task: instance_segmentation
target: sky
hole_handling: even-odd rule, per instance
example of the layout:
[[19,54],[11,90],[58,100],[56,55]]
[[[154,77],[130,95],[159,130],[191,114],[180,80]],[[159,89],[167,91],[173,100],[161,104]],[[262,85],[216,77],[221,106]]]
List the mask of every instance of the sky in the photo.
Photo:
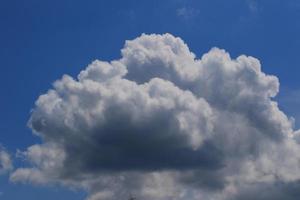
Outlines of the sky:
[[[156,171],[171,180],[166,185],[180,182],[178,191],[192,187],[182,182],[193,182],[188,175],[169,174],[169,169],[175,173],[190,171],[199,174],[200,179],[210,178],[210,172],[196,171],[195,169],[209,167],[219,169],[224,162],[237,166],[233,159],[241,159],[242,155],[232,158],[207,154],[215,144],[223,144],[220,137],[209,134],[212,125],[217,135],[221,129],[231,129],[221,122],[217,123],[211,119],[217,114],[216,121],[223,119],[227,111],[234,123],[247,125],[234,128],[249,132],[256,132],[253,137],[259,140],[261,131],[272,138],[281,138],[281,132],[296,133],[300,126],[300,62],[299,58],[300,38],[300,3],[296,0],[232,0],[228,1],[216,0],[169,0],[87,1],[46,1],[30,0],[26,1],[4,0],[0,2],[0,49],[1,71],[0,88],[2,92],[0,103],[1,114],[0,119],[0,159],[3,170],[0,169],[0,199],[14,200],[19,199],[85,199],[94,200],[110,198],[106,191],[98,191],[96,187],[105,187],[105,183],[97,180],[92,185],[86,177],[94,174],[105,180],[113,182],[115,176],[134,177],[148,187],[138,189],[149,191],[138,195],[151,198],[151,186],[146,185],[145,180],[158,181],[149,172]],[[140,115],[125,109],[123,115],[115,114],[114,107],[121,109],[129,105],[125,102],[114,100],[119,98],[123,88],[132,98],[136,95],[149,95],[152,87],[159,87],[153,98],[162,98],[163,94],[170,94],[165,97],[168,102],[183,96],[195,104],[200,111],[196,114],[181,101],[175,101],[174,111],[169,111],[167,106],[162,103],[161,112],[155,110],[155,106],[145,106],[137,99],[133,99],[142,118],[145,109],[152,113],[148,122],[137,122],[130,127],[122,117]],[[84,111],[92,112],[88,105],[99,100],[114,114],[100,114],[109,119],[99,130],[91,125],[83,125],[73,119],[68,128],[62,127],[56,119],[69,118],[63,114],[71,112],[73,104]],[[162,156],[156,159],[155,149],[136,146],[132,149],[123,144],[114,143],[120,136],[118,130],[112,129],[114,123],[119,123],[124,132],[156,131],[176,132],[175,136],[167,141],[161,140],[157,134],[148,139],[161,148]],[[113,84],[102,86],[115,95],[112,100],[107,96],[88,96],[83,89],[70,89],[68,84],[82,84],[84,89],[89,82],[83,80],[94,80],[93,73],[104,79],[117,78]],[[78,143],[77,139],[62,134],[73,131],[92,134],[89,139],[101,140],[91,152],[108,152],[102,157],[95,161],[94,153],[77,153],[88,148],[89,143]],[[50,114],[46,111],[56,97],[47,92],[57,80],[54,91],[62,96],[74,95],[85,103],[78,105],[68,99],[63,99],[64,107]],[[223,70],[210,71],[216,84],[203,81],[201,73],[196,70],[198,65],[210,66],[210,55],[212,60],[221,56]],[[236,107],[225,109],[231,94],[224,92],[229,88],[231,92],[250,87],[252,96],[246,97],[252,101],[236,99]],[[235,85],[236,74],[225,75],[227,65],[232,66],[234,62],[238,62],[241,69],[245,69],[245,85]],[[297,181],[291,179],[285,168],[275,169],[285,189]],[[169,115],[176,116],[186,124],[179,134],[169,125],[176,122],[165,120]],[[70,164],[67,170],[58,165],[59,161],[53,161],[51,155],[56,156],[61,148]],[[40,169],[38,181],[24,179],[19,169],[28,169],[29,175],[35,168]],[[131,151],[140,149],[145,159],[136,160],[136,168],[131,167],[128,157],[133,156]],[[243,188],[238,188],[238,194],[233,198],[240,199],[251,198],[249,193],[257,188],[248,189],[245,182]],[[182,149],[177,149],[168,143],[179,145],[177,140],[195,130],[208,134],[186,136]],[[282,152],[289,152],[293,156],[298,146],[293,143],[290,150],[286,145],[291,141],[282,138]],[[220,187],[230,189],[221,179],[211,183],[199,183],[201,188],[211,184],[214,189]],[[44,160],[37,157],[45,151],[52,152],[46,155],[46,166],[51,160],[55,163],[53,168],[43,167]],[[190,194],[179,198],[190,199],[209,194],[206,190],[199,194],[191,189]],[[124,134],[124,138],[135,144],[140,142],[141,136]],[[180,155],[178,159],[185,164],[179,164],[166,156],[175,151]],[[253,56],[260,61],[262,70],[258,70],[258,64],[249,57],[234,61],[241,55]],[[74,78],[80,73],[82,81],[73,82],[67,78],[60,79],[65,73]],[[102,132],[112,132],[114,136],[94,136],[93,129]],[[234,176],[227,169],[223,171],[215,170],[226,178]],[[168,45],[180,53],[168,54],[163,50]],[[257,77],[253,78],[248,71],[248,65],[254,66]],[[234,113],[242,113],[247,121],[239,121]],[[271,191],[275,190],[271,183],[259,187]],[[278,108],[285,113],[283,117],[270,100],[278,101]],[[41,94],[46,94],[45,101],[34,104]],[[71,145],[58,142],[60,137],[75,144]],[[55,179],[53,173],[60,171],[64,178]],[[196,66],[196,68],[179,70],[177,66]],[[159,81],[150,81],[155,76],[174,85]],[[208,84],[207,88],[196,88],[197,83]],[[270,76],[264,77],[263,73],[276,76],[280,85]],[[286,165],[294,170],[295,166],[289,159]],[[226,154],[232,151],[224,148],[219,150]],[[144,88],[133,84],[149,83]],[[257,112],[244,111],[241,105]],[[110,156],[116,154],[119,161],[112,160]],[[258,111],[265,108],[268,117]],[[76,159],[80,158],[88,163],[77,163]],[[92,62],[97,59],[113,63]],[[220,93],[201,92],[207,89]],[[230,54],[230,58],[220,49],[224,49]],[[100,71],[105,67],[112,71],[106,72]],[[110,146],[114,151],[110,152],[104,145]],[[7,161],[6,152],[10,157],[12,164]],[[149,66],[154,66],[154,71],[148,70]],[[162,125],[155,119],[161,117]],[[121,183],[115,188],[125,188]],[[207,54],[207,63],[202,56]],[[166,57],[156,55],[157,51]],[[194,58],[204,61],[200,64]],[[251,163],[257,167],[263,164]],[[279,93],[275,97],[276,91],[279,86]],[[261,149],[263,155],[269,153]],[[97,167],[100,163],[105,163],[102,167]],[[139,52],[146,56],[140,58]],[[218,86],[217,81],[226,88]],[[210,142],[212,136],[216,142]],[[168,194],[161,193],[161,198]],[[183,113],[191,113],[187,117]],[[78,173],[83,176],[74,177]],[[44,118],[49,124],[44,124]],[[277,117],[270,117],[270,113]],[[119,155],[118,150],[124,152]],[[293,199],[291,195],[286,199]],[[89,98],[83,99],[86,94]]]

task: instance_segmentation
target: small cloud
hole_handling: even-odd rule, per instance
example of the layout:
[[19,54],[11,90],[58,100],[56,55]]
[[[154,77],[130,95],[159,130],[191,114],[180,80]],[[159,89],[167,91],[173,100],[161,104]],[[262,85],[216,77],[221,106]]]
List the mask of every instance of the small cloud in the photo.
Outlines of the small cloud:
[[193,9],[195,8],[185,7],[181,7],[183,8],[178,8],[176,11],[177,16],[186,20],[186,19],[190,19],[195,17],[199,14],[199,10]]
[[4,148],[0,146],[0,175],[5,173],[13,169],[12,161],[10,155],[3,149]]
[[257,1],[255,0],[247,0],[246,3],[249,10],[251,14],[255,15],[259,13],[261,9],[261,8]]
[[244,24],[249,24],[249,23],[257,21],[259,19],[261,11],[262,11],[262,6],[255,0],[248,0],[246,1],[245,2],[246,12],[243,13],[239,18],[239,23]]

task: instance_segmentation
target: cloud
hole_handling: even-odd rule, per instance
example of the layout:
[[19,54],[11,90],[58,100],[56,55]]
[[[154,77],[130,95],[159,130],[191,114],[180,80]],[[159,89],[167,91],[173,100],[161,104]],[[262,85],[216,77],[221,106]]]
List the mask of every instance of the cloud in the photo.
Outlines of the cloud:
[[198,14],[199,16],[199,10],[189,7],[180,7],[182,8],[178,8],[176,11],[177,16],[180,18],[187,20],[197,17]]
[[0,146],[0,175],[3,174],[4,174],[13,169],[13,166],[12,161],[9,154],[6,152],[4,148]]
[[246,3],[250,12],[253,14],[257,14],[260,10],[260,8],[257,1],[255,0],[247,0]]
[[[292,197],[292,193],[297,189],[300,176],[300,159],[298,139],[299,131],[293,130],[293,122],[278,108],[278,104],[273,99],[279,91],[279,78],[262,73],[260,62],[251,56],[242,55],[234,59],[224,50],[214,48],[198,59],[181,39],[170,34],[144,34],[134,40],[126,41],[121,58],[108,62],[96,60],[79,73],[77,79],[65,75],[53,84],[53,88],[38,98],[28,123],[33,132],[42,139],[42,143],[33,145],[21,154],[29,161],[30,167],[16,169],[10,176],[11,181],[44,184],[58,183],[68,187],[79,187],[88,191],[88,200],[119,199],[133,194],[140,199],[209,199],[221,200],[253,198],[270,199],[281,191]],[[269,195],[260,196],[264,188],[268,189]]]

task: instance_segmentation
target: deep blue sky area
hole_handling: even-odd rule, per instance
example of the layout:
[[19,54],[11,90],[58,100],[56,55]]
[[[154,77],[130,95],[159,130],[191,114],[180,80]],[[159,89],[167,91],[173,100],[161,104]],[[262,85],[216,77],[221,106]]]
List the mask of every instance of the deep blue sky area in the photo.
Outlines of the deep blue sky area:
[[[225,49],[234,57],[243,54],[254,56],[261,61],[263,71],[279,77],[281,85],[281,92],[278,98],[280,107],[289,115],[300,119],[300,50],[300,0],[152,0],[91,0],[87,1],[71,0],[0,0],[0,67],[1,71],[0,88],[1,93],[0,104],[0,142],[12,154],[18,149],[23,150],[30,145],[39,142],[38,138],[32,134],[26,124],[37,97],[47,91],[53,82],[64,74],[75,76],[87,65],[96,59],[109,60],[120,57],[120,50],[124,44],[125,40],[132,39],[144,33],[170,33],[183,39],[194,53],[199,57],[211,48],[216,46]],[[17,200],[17,199],[48,200],[83,199],[84,193],[61,189],[54,186],[48,188],[35,186],[7,183],[8,176],[0,176],[0,199]]]

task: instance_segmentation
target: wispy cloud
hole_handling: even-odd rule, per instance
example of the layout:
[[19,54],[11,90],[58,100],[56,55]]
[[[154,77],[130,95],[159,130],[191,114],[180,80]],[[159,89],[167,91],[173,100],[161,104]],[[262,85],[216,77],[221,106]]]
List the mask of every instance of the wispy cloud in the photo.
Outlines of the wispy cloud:
[[13,166],[11,158],[9,154],[9,153],[6,152],[4,148],[0,146],[0,175],[6,173],[14,168],[13,167]]
[[246,1],[249,11],[253,14],[257,14],[259,12],[260,8],[258,2],[255,0],[248,0]]
[[198,16],[200,11],[196,9],[189,7],[180,7],[182,8],[178,8],[176,11],[177,16],[183,19],[185,19],[185,20],[194,18]]

